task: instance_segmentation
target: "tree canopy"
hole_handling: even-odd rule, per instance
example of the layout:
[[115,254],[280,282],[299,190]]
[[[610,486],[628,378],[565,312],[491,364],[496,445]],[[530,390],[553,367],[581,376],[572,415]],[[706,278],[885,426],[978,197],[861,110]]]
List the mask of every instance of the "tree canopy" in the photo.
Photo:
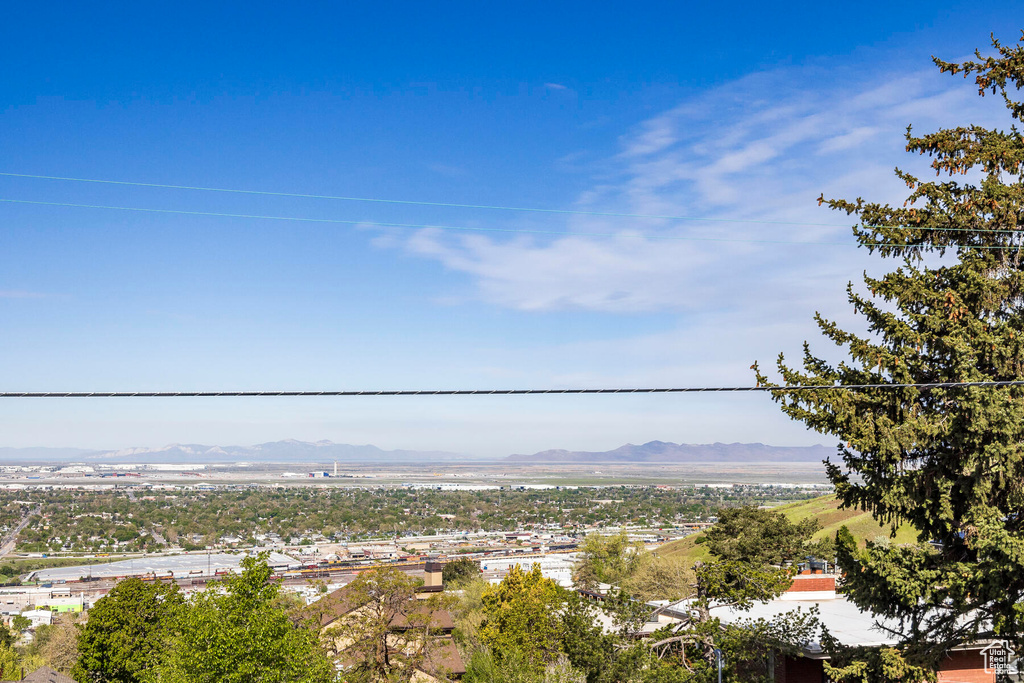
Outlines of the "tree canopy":
[[173,640],[167,644],[165,657],[158,668],[155,680],[159,683],[327,683],[334,680],[334,667],[320,646],[318,633],[298,623],[276,605],[280,585],[270,580],[272,571],[263,558],[250,556],[242,560],[242,574],[229,576],[220,584],[195,595],[187,606],[179,611]]
[[[918,531],[920,545],[869,544],[863,551],[850,543],[839,544],[839,560],[847,576],[846,591],[859,606],[901,621],[905,653],[911,662],[935,662],[949,647],[987,637],[1009,638],[1019,650],[1024,643],[1024,514],[1024,386],[900,386],[939,383],[1016,382],[1024,381],[1024,183],[1024,138],[1015,126],[1005,130],[966,124],[918,136],[907,128],[906,151],[928,157],[935,179],[927,180],[897,168],[895,176],[911,190],[902,205],[820,197],[819,202],[857,218],[853,232],[860,246],[885,259],[894,259],[897,266],[881,277],[864,276],[865,289],[848,286],[848,302],[865,323],[861,331],[848,331],[818,314],[820,332],[845,352],[846,360],[834,364],[805,348],[801,369],[779,358],[778,370],[787,385],[875,385],[863,388],[834,388],[776,391],[774,396],[788,415],[840,440],[837,462],[827,462],[827,472],[844,506],[870,510],[877,519],[894,524],[906,522]],[[1024,111],[1019,91],[1024,84],[1024,42],[1009,47],[993,40],[993,54],[960,63],[933,60],[941,72],[973,78],[979,95],[996,94],[1006,108],[1008,124],[1021,121]],[[758,382],[772,386],[768,378],[757,369]]]
[[407,681],[413,678],[417,670],[430,665],[441,646],[437,638],[439,603],[445,596],[434,596],[423,601],[417,598],[416,589],[420,582],[399,569],[392,567],[379,567],[361,574],[343,589],[339,598],[351,609],[326,628],[323,635],[333,643],[339,660],[345,666],[347,680],[377,683],[391,681]]
[[587,535],[578,550],[579,558],[573,568],[573,580],[575,585],[589,589],[596,587],[598,583],[618,584],[630,575],[631,571],[644,553],[643,545],[629,540],[628,536],[624,531],[614,535],[606,535],[595,532]]
[[90,609],[88,620],[78,638],[79,659],[72,670],[72,676],[81,683],[138,683],[146,678],[157,664],[171,635],[174,622],[183,605],[183,600],[175,584],[145,582],[140,579],[130,578],[119,582]]
[[748,506],[736,508],[724,508],[719,513],[717,522],[705,534],[710,552],[725,561],[738,561],[756,565],[779,564],[786,560],[796,561],[804,558],[804,545],[819,527],[818,521],[812,517],[795,524],[782,513]]
[[460,558],[450,561],[445,564],[442,571],[443,582],[446,587],[451,586],[460,586],[473,579],[479,575],[480,571],[479,563],[471,558]]
[[480,629],[481,640],[500,658],[514,652],[524,654],[530,666],[542,666],[550,661],[558,653],[561,630],[559,615],[566,602],[565,591],[551,580],[543,577],[539,565],[534,565],[530,571],[524,571],[517,565],[513,565],[501,583],[488,589],[482,597],[485,620]]

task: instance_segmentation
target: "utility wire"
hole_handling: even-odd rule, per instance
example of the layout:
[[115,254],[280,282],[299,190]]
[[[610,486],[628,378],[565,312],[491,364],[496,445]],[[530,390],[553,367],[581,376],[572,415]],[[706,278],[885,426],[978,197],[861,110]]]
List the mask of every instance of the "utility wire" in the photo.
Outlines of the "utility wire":
[[[237,194],[389,204],[521,212],[608,217],[617,217],[688,221],[844,228],[849,226],[831,223],[754,219],[648,214],[570,209],[473,204],[318,194],[196,186],[101,179],[0,172],[0,177],[9,177],[165,189],[172,189]],[[1022,231],[1016,230],[973,228],[915,226],[899,224],[887,225],[865,225],[867,229],[901,228],[925,231],[993,233],[1014,234]],[[445,229],[470,229],[449,227]]]
[[[525,234],[544,235],[567,237],[577,236],[590,237],[619,237],[622,233],[578,232],[509,228],[399,223],[364,220],[355,220],[271,215],[243,214],[186,210],[56,202],[0,198],[0,202],[7,203],[72,208],[80,208],[194,216],[316,223],[401,228]],[[806,245],[851,246],[851,242],[819,242],[755,239],[699,237],[649,234],[643,233],[645,238],[663,240],[752,243]]]
[[152,188],[282,197],[316,199],[387,204],[520,212],[594,216],[733,223],[772,224],[840,228],[845,226],[827,223],[798,222],[774,220],[719,218],[688,216],[647,214],[569,209],[473,204],[331,195],[208,187],[98,179],[0,172],[0,176],[33,179],[38,179]]
[[[613,212],[576,209],[555,209],[551,208],[472,204],[316,194],[182,185],[101,179],[0,172],[2,177],[50,180],[149,188],[170,189],[236,194],[328,200],[453,208],[609,217],[616,217],[708,222],[780,225],[838,228],[845,228],[849,226],[829,223],[775,220],[769,219],[749,219]],[[952,232],[1013,233],[1020,231],[1014,230],[896,225],[863,226],[870,229],[891,228],[902,228],[927,231]]]
[[[0,203],[19,204],[68,208],[78,208],[192,216],[296,222],[417,229],[432,229],[456,231],[541,235],[564,237],[599,237],[608,238],[621,237],[624,233],[610,233],[488,227],[401,223],[361,220],[217,212],[156,208],[136,207],[0,198]],[[922,247],[927,245],[878,242],[862,243],[831,241],[812,241],[682,236],[645,233],[636,233],[647,239],[677,241],[822,246],[854,246],[904,248]],[[935,248],[1013,249],[1020,245],[973,245],[949,244],[936,246]]]
[[634,388],[577,388],[545,389],[411,390],[335,390],[319,391],[311,390],[289,391],[272,390],[256,391],[126,391],[70,392],[0,392],[0,398],[160,398],[285,397],[353,397],[376,396],[475,396],[500,395],[636,394],[772,392],[794,393],[802,391],[892,389],[913,388],[926,390],[933,389],[977,387],[1024,387],[1024,380],[1001,380],[995,381],[918,383],[897,383],[802,385],[772,386],[768,385],[720,387]]

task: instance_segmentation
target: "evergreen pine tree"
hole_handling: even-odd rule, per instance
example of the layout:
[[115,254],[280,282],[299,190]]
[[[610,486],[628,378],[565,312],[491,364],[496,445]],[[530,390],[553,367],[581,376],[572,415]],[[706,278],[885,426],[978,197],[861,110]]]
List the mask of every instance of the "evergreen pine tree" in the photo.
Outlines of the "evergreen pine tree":
[[[907,546],[877,542],[860,551],[849,538],[837,544],[850,598],[859,606],[901,622],[907,661],[934,664],[949,647],[990,637],[1007,639],[1024,650],[1024,386],[983,387],[824,389],[772,392],[786,413],[818,431],[839,437],[841,463],[827,462],[827,472],[843,505],[871,511],[876,518],[890,524],[909,523],[918,532],[920,544]],[[937,179],[923,180],[897,168],[896,174],[911,190],[903,206],[819,197],[819,202],[858,218],[854,233],[861,247],[899,264],[882,278],[865,277],[866,293],[847,286],[848,300],[866,322],[867,334],[850,333],[819,314],[815,318],[824,336],[843,348],[848,359],[834,365],[814,355],[805,343],[802,368],[794,368],[780,355],[777,366],[787,385],[841,385],[1011,381],[1024,380],[1024,205],[1024,139],[1015,126],[1003,131],[968,125],[919,136],[907,128],[907,151],[929,156]],[[1024,118],[1020,89],[1024,82],[1024,36],[1016,46],[1005,46],[993,39],[994,55],[962,63],[933,60],[943,73],[973,76],[980,95],[998,94],[1015,122]],[[772,386],[766,376],[755,366],[758,382]]]

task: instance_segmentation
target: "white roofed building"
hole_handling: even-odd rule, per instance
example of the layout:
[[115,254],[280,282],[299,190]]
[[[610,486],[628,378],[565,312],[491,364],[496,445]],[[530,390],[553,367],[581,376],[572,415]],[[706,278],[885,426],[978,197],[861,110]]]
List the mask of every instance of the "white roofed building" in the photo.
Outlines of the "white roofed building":
[[[817,607],[819,621],[833,638],[845,646],[879,647],[896,645],[900,641],[887,627],[897,632],[899,624],[863,610],[836,591],[836,574],[803,574],[794,577],[791,589],[773,601],[754,604],[748,611],[727,606],[711,607],[711,614],[726,624],[739,624],[760,619],[770,621],[799,608],[805,612]],[[965,645],[948,652],[937,672],[938,683],[996,683],[996,671],[991,668],[990,641],[981,643]],[[823,662],[829,659],[819,637],[803,644],[800,656],[780,656],[775,659],[774,683],[821,683],[828,680],[824,672]],[[662,619],[686,619],[689,609],[689,600],[682,600],[661,610]]]

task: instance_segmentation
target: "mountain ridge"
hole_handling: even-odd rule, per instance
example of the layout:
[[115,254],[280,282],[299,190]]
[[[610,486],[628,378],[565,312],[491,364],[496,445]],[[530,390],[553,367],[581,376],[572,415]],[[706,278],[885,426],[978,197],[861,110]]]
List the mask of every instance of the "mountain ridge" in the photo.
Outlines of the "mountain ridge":
[[822,445],[806,446],[773,446],[757,443],[676,444],[672,442],[652,441],[641,445],[626,444],[616,449],[600,452],[553,449],[528,455],[520,454],[507,456],[504,461],[514,463],[526,464],[535,462],[588,463],[693,463],[698,462],[725,463],[773,461],[778,462],[819,462],[834,454],[834,449]]
[[241,462],[266,463],[360,463],[383,462],[393,463],[466,462],[471,461],[515,464],[580,463],[620,463],[624,464],[671,463],[818,462],[835,453],[833,449],[820,445],[798,447],[745,443],[680,444],[662,441],[652,441],[642,444],[626,444],[615,449],[601,452],[552,449],[530,454],[515,454],[500,458],[488,458],[444,451],[414,450],[386,450],[370,444],[357,445],[337,443],[326,440],[310,442],[289,439],[244,446],[174,443],[159,447],[134,447],[112,450],[31,447],[27,448],[0,447],[0,463],[25,462],[131,463],[204,464]]
[[442,451],[398,450],[385,450],[373,445],[338,444],[330,441],[306,442],[289,439],[246,446],[228,446],[174,443],[159,447],[132,447],[114,450],[92,450],[68,448],[0,448],[0,462],[30,461],[41,462],[62,462],[73,461],[94,464],[117,463],[148,464],[154,463],[169,464],[203,464],[243,462],[274,463],[330,463],[335,461],[349,463],[374,462],[422,462],[426,459],[449,462],[475,459],[467,455]]

